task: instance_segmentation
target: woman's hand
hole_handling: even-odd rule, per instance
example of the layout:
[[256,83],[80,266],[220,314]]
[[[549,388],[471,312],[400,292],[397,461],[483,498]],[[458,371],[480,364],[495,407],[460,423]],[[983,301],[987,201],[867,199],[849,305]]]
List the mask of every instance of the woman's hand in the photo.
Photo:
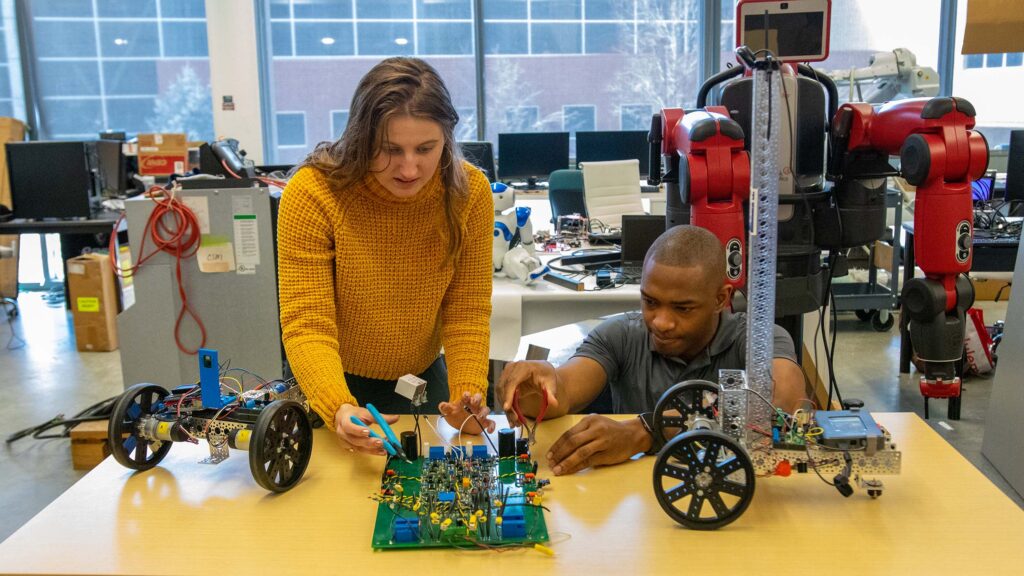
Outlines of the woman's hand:
[[[374,455],[386,455],[381,439],[377,438],[369,437],[370,428],[366,427],[376,422],[368,410],[349,404],[342,404],[334,417],[335,430],[339,439],[353,450]],[[395,424],[399,419],[398,415],[381,414],[388,424]],[[353,415],[367,426],[360,426],[351,420]]]
[[439,403],[438,409],[450,426],[457,430],[461,429],[464,434],[478,435],[482,432],[481,423],[489,434],[495,429],[496,423],[488,418],[490,410],[484,403],[482,394],[478,393],[471,397],[468,393],[463,393],[461,400],[457,401]]

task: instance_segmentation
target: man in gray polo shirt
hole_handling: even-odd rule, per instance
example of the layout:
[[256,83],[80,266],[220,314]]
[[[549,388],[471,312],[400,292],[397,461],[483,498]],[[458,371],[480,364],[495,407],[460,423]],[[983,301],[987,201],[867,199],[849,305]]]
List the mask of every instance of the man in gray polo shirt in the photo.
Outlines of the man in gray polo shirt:
[[[569,361],[557,368],[547,362],[529,361],[509,363],[501,377],[498,388],[506,413],[510,413],[513,391],[520,389],[520,407],[528,416],[536,414],[541,393],[548,397],[547,419],[584,409],[609,386],[615,413],[646,413],[652,410],[661,394],[677,382],[694,379],[717,381],[719,369],[745,369],[746,342],[745,315],[728,310],[734,289],[725,282],[725,253],[718,239],[706,229],[680,225],[663,233],[650,248],[645,260],[641,282],[641,311],[612,317],[594,329]],[[620,422],[602,416],[590,415],[565,433],[553,445],[546,457],[555,475],[569,474],[594,465],[615,464],[652,448],[652,438],[643,418]],[[772,367],[775,405],[792,411],[805,396],[803,374],[797,363],[792,341],[785,331],[776,326]]]

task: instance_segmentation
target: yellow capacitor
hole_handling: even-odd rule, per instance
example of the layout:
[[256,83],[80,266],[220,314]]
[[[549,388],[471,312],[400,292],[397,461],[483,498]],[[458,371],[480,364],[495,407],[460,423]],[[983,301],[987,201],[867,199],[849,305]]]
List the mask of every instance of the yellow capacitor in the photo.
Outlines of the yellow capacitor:
[[532,500],[532,504],[537,506],[541,506],[543,498],[539,495],[536,495]]
[[473,514],[477,517],[481,517],[481,519],[484,515],[484,512],[480,509],[479,509]]
[[503,522],[503,518],[500,516],[496,516],[495,518],[495,522],[496,526],[501,526]]
[[537,551],[548,556],[554,556],[555,552],[551,548],[544,546],[540,544],[534,544],[533,548]]
[[471,486],[471,481],[469,477],[463,477],[462,482],[463,488],[470,488]]
[[452,524],[452,520],[450,518],[446,518],[442,523],[441,521],[441,529],[445,530],[446,529]]
[[501,500],[495,499],[493,502],[493,506],[496,508],[500,508],[502,505],[502,504]]
[[440,522],[440,516],[437,512],[433,512],[429,515],[432,521]]
[[420,509],[421,505],[421,501],[419,500],[417,500],[413,506],[413,511],[417,511]]
[[468,526],[470,530],[476,530],[477,528],[477,521],[475,516],[472,516],[469,520]]

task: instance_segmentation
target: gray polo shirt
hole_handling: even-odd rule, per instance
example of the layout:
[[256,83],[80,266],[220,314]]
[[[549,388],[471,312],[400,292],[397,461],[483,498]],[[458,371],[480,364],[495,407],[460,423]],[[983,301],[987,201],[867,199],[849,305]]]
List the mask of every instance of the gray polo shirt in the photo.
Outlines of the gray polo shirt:
[[[593,359],[604,368],[610,388],[614,413],[640,413],[653,410],[662,393],[673,385],[686,380],[699,379],[717,382],[720,369],[745,369],[746,341],[746,314],[722,311],[717,331],[708,348],[688,363],[678,358],[663,356],[654,350],[651,337],[640,312],[627,312],[604,321],[592,331],[573,355]],[[793,342],[787,331],[775,325],[774,336],[774,357],[796,361]]]

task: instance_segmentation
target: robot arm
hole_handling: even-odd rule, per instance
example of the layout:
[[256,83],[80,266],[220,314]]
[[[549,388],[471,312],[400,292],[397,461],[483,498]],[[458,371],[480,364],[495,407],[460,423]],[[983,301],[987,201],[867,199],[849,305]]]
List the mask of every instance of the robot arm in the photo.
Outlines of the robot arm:
[[939,90],[939,80],[937,72],[933,68],[917,65],[915,54],[904,48],[897,48],[890,52],[880,52],[873,54],[867,67],[827,73],[839,86],[848,85],[847,100],[871,103],[880,103],[902,98],[929,97],[937,95]]
[[904,286],[901,298],[910,319],[911,340],[925,367],[919,388],[925,397],[959,397],[961,380],[956,375],[955,366],[962,356],[965,312],[973,302],[973,286],[965,275],[971,269],[972,223],[971,182],[984,174],[988,160],[988,147],[981,134],[973,131],[975,110],[969,102],[960,98],[913,99],[890,103],[876,110],[868,104],[846,104],[841,107],[834,123],[838,128],[834,141],[845,149],[840,151],[874,150],[890,155],[900,154],[900,174],[917,188],[917,205],[915,209],[915,249],[919,265],[926,277],[913,279]]
[[670,164],[677,167],[674,174],[666,177],[668,227],[685,223],[686,206],[689,206],[688,223],[713,231],[726,249],[727,282],[739,290],[745,286],[745,229],[743,205],[749,192],[750,180],[749,156],[744,150],[744,134],[740,125],[729,117],[727,111],[721,107],[709,107],[704,110],[685,113],[679,109],[665,109],[662,113],[662,149]]

